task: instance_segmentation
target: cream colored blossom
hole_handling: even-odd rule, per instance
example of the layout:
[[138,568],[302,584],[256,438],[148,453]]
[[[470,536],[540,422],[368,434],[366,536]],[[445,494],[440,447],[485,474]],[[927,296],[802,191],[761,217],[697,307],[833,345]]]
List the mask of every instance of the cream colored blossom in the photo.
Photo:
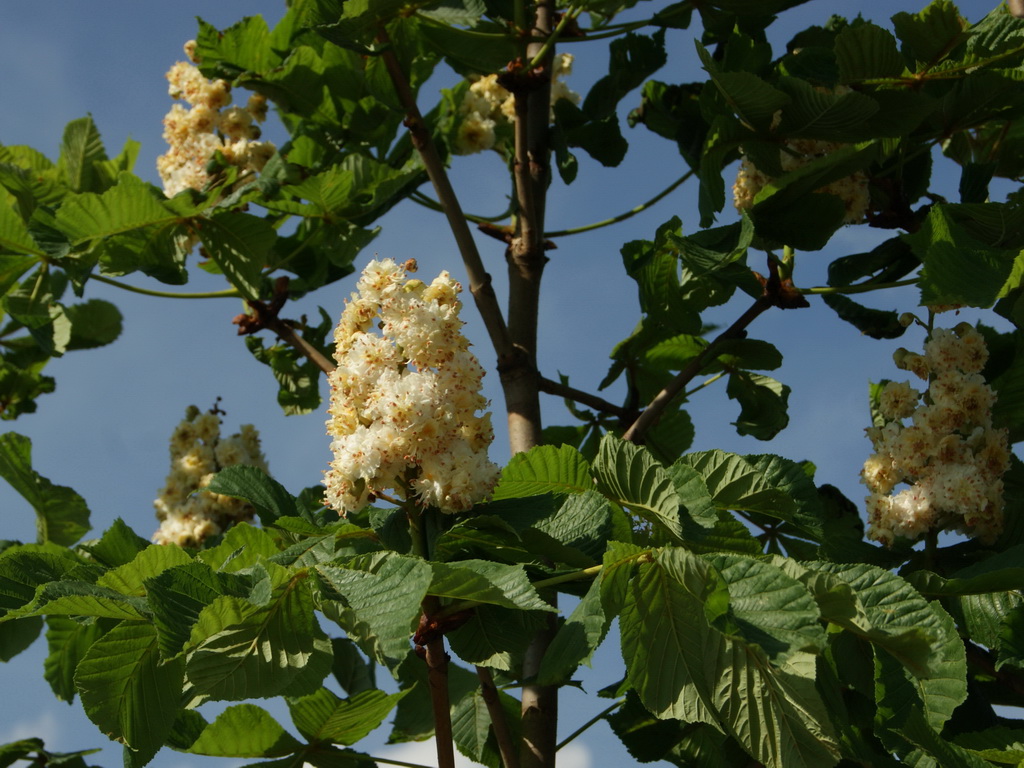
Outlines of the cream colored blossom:
[[991,410],[996,396],[980,373],[988,354],[982,334],[963,322],[954,329],[933,329],[925,343],[923,356],[902,349],[893,357],[900,368],[913,372],[929,382],[926,393],[919,393],[906,382],[889,382],[879,395],[879,412],[887,423],[867,430],[875,451],[865,463],[860,476],[871,492],[867,499],[868,536],[889,546],[897,536],[914,539],[931,530],[955,530],[991,543],[1002,529],[1002,476],[1011,464],[1007,432],[992,428]]
[[241,465],[254,466],[266,471],[267,465],[261,451],[258,434],[252,425],[243,425],[239,433],[226,437],[220,436],[220,420],[215,413],[201,413],[195,406],[190,406],[183,421],[173,430],[170,442],[171,469],[154,505],[160,525],[153,537],[155,543],[194,547],[201,546],[206,539],[222,532],[237,522],[252,519],[255,510],[246,502],[219,494],[203,491],[218,471],[226,467]]
[[[843,224],[849,224],[862,222],[869,206],[868,178],[862,170],[832,182],[814,191],[832,195],[843,201],[845,209]],[[783,172],[795,171],[846,146],[842,143],[808,139],[790,139],[780,151],[780,164]],[[744,155],[733,188],[733,199],[736,209],[742,211],[752,207],[757,194],[773,180],[760,170]],[[851,91],[848,87],[842,86],[830,91],[819,87],[819,91],[839,94]],[[777,112],[772,127],[776,127],[781,117]]]
[[[461,118],[456,134],[454,150],[458,154],[469,154],[493,148],[498,140],[497,130],[500,123],[512,123],[515,119],[515,97],[499,83],[497,73],[477,78],[472,82],[459,107]],[[555,56],[553,61],[550,102],[552,109],[549,119],[553,120],[553,104],[563,99],[579,104],[580,95],[569,89],[563,79],[571,74],[573,58],[571,54],[562,53]]]
[[[185,189],[201,189],[208,183],[207,163],[219,151],[226,162],[244,170],[259,172],[276,150],[272,143],[258,141],[260,130],[254,123],[262,121],[266,114],[266,98],[261,96],[253,96],[246,107],[230,106],[231,100],[230,86],[225,80],[209,80],[190,62],[177,62],[167,73],[169,95],[189,103],[190,109],[175,103],[164,119],[164,138],[169,146],[168,151],[157,159],[157,166],[167,195],[172,196]],[[193,58],[196,44],[186,45],[186,53]]]
[[415,263],[400,266],[387,259],[370,263],[364,270],[335,330],[336,370],[330,374],[331,393],[327,426],[334,458],[325,474],[326,503],[343,515],[360,509],[377,494],[392,490],[400,496],[450,512],[464,511],[489,494],[497,480],[498,468],[487,459],[487,448],[494,436],[488,414],[478,415],[488,404],[479,391],[484,373],[461,331],[459,285],[445,271],[429,285],[406,276]]

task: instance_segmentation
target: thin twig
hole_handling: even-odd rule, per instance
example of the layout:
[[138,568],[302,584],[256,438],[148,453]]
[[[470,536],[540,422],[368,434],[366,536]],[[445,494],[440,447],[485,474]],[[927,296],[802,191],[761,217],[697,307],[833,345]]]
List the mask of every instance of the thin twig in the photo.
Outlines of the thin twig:
[[514,350],[502,313],[491,283],[491,279],[485,268],[457,197],[417,104],[408,80],[390,45],[386,31],[382,27],[377,37],[384,46],[381,56],[400,102],[406,113],[406,123],[413,145],[419,153],[454,236],[468,276],[470,289],[499,359],[512,355]]
[[138,287],[117,281],[98,274],[93,274],[88,278],[126,291],[144,295],[164,298],[187,299],[241,298],[241,295],[238,290],[233,288],[220,291],[195,293],[162,291]]
[[606,716],[623,705],[625,702],[625,698],[621,698],[593,717],[560,742],[555,749],[560,750]]
[[591,231],[625,221],[633,216],[650,208],[672,192],[694,175],[694,171],[690,170],[674,182],[647,201],[636,206],[623,213],[601,221],[562,230],[549,231],[544,234],[545,238],[552,238],[566,236]]
[[519,762],[518,753],[513,740],[511,731],[501,703],[498,690],[494,683],[490,670],[485,667],[477,666],[476,670],[481,686],[481,693],[487,707],[496,741],[499,749],[504,768],[519,768]]
[[627,418],[630,414],[629,410],[621,406],[616,405],[591,394],[541,376],[539,380],[540,391],[574,401],[603,413],[607,413],[620,418]]
[[265,320],[264,326],[273,331],[284,341],[292,346],[311,361],[322,371],[328,375],[337,367],[318,350],[299,335],[287,321],[276,317]]

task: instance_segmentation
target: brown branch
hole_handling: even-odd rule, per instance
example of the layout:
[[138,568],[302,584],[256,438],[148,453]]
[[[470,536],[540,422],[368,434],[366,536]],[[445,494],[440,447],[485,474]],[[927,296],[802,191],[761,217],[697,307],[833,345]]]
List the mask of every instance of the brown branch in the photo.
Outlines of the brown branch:
[[477,665],[476,670],[481,686],[481,693],[487,707],[504,768],[519,768],[518,754],[515,748],[510,728],[500,701],[499,692],[495,685],[490,670]]
[[232,323],[239,326],[238,335],[249,335],[263,329],[273,330],[276,335],[309,359],[327,375],[337,367],[316,348],[296,333],[293,321],[280,318],[279,313],[288,298],[288,277],[279,277],[274,283],[274,298],[268,302],[250,300],[246,302],[252,313],[242,313],[233,318]]
[[995,683],[1005,688],[1018,696],[1024,695],[1024,679],[1008,667],[1003,667],[997,670],[995,663],[990,652],[972,642],[965,639],[964,643],[968,663],[977,668],[985,675],[992,678]]
[[[536,359],[540,285],[546,258],[544,241],[546,194],[550,177],[550,97],[554,45],[544,46],[555,26],[555,0],[535,0],[532,41],[525,48],[523,60],[530,63],[539,56],[539,67],[521,72],[514,89],[516,112],[515,178],[519,205],[516,233],[507,252],[509,267],[509,333],[521,355],[515,367],[506,369],[502,376],[508,408],[510,444],[513,453],[530,449],[541,442],[540,391]],[[558,688],[526,682],[522,686],[520,768],[554,768],[557,747]],[[525,654],[522,669],[523,680],[535,679],[557,627],[554,614],[548,614],[547,626],[535,636]]]
[[428,682],[434,718],[435,741],[439,768],[454,768],[455,764],[454,744],[452,730],[448,682],[448,671],[449,655],[445,652],[443,636],[437,636],[426,643],[424,656],[428,671]]
[[621,419],[635,417],[636,413],[624,407],[616,405],[591,394],[541,376],[539,380],[539,388],[541,392],[569,399],[603,413],[609,414]]
[[405,124],[409,131],[411,140],[422,160],[455,239],[469,280],[469,288],[499,359],[511,357],[515,351],[491,282],[491,278],[484,266],[471,231],[432,138],[418,107],[409,82],[391,47],[386,31],[381,27],[377,38],[384,46],[381,56],[401,104],[406,113]]
[[767,280],[759,275],[764,291],[741,316],[706,347],[657,395],[623,435],[623,439],[637,443],[642,443],[646,434],[658,421],[669,405],[701,371],[706,365],[717,357],[723,344],[728,341],[745,337],[747,328],[761,313],[774,306],[785,309],[810,306],[807,301],[792,284],[790,280],[780,280],[775,262],[769,262],[770,276]]

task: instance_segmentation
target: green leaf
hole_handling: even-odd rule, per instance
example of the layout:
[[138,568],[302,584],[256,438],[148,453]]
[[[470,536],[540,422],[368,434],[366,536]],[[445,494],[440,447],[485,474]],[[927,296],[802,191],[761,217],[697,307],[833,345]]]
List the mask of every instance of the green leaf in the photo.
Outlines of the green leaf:
[[750,435],[761,440],[770,440],[789,424],[788,407],[788,397],[791,391],[788,386],[770,377],[744,371],[735,371],[730,374],[726,390],[730,399],[737,400],[741,406],[739,418],[733,423],[739,435]]
[[108,160],[99,133],[91,116],[70,121],[65,128],[62,140],[61,151],[57,167],[72,192],[102,192],[102,177],[97,173],[96,164]]
[[0,552],[0,612],[0,616],[21,608],[32,601],[38,587],[61,579],[80,563],[68,553],[58,554],[36,550],[32,548],[15,546]]
[[855,83],[867,80],[899,77],[904,72],[904,63],[894,38],[890,32],[870,22],[846,26],[835,38],[835,53],[839,71],[839,82],[845,84]]
[[729,601],[728,614],[724,615],[720,627],[762,649],[774,664],[780,665],[802,652],[821,653],[826,646],[826,637],[816,601],[805,585],[776,566],[756,559],[730,554],[721,553],[704,556],[719,572],[728,585]]
[[494,500],[534,496],[549,493],[580,493],[593,488],[589,465],[577,450],[569,446],[539,446],[513,456],[502,472],[500,480],[493,494]]
[[627,665],[627,678],[647,708],[655,715],[714,725],[737,739],[750,754],[770,768],[832,766],[839,757],[828,723],[827,714],[814,687],[814,657],[797,651],[786,663],[776,667],[759,646],[720,632],[711,625],[727,618],[730,600],[726,583],[715,568],[684,550],[673,548],[660,551],[653,563],[641,565],[639,577],[631,582],[620,620],[623,656]]
[[[8,205],[0,203],[0,251],[37,256],[42,255],[39,247],[30,233],[23,219]],[[4,260],[0,262],[0,287],[7,287],[15,278],[11,276],[14,271],[20,273],[25,271],[38,260],[27,256],[17,257],[5,256]]]
[[944,205],[934,205],[917,233],[902,236],[924,265],[919,281],[922,304],[955,303],[978,307],[991,306],[999,295],[1011,274],[1017,252],[988,246],[970,234],[951,217],[954,209]]
[[722,71],[711,55],[700,43],[696,42],[697,50],[704,68],[708,73],[727,103],[741,120],[751,127],[760,130],[768,129],[775,113],[790,102],[790,97],[750,72],[728,72]]
[[188,753],[220,757],[276,757],[298,752],[303,745],[285,730],[267,711],[255,705],[246,703],[231,706],[220,713],[214,721],[206,726],[187,750]]
[[108,571],[99,577],[96,582],[97,586],[109,588],[126,595],[142,596],[146,594],[145,581],[171,568],[192,563],[192,558],[178,546],[153,544],[140,552],[131,562]]
[[86,623],[64,616],[48,616],[46,620],[47,628],[46,635],[48,654],[44,662],[44,676],[56,697],[71,704],[76,693],[74,678],[76,668],[92,644],[110,628],[107,623],[100,621]]
[[168,232],[174,231],[179,215],[165,204],[163,193],[155,187],[128,173],[122,173],[118,178],[118,184],[101,194],[87,193],[68,197],[57,211],[56,223],[74,245],[97,239],[142,229],[156,224]]
[[99,563],[107,567],[112,568],[129,563],[144,549],[150,545],[149,541],[137,535],[121,518],[117,518],[111,526],[105,531],[100,539],[84,542],[79,546],[90,554]]
[[181,692],[184,679],[184,665],[181,661],[161,662],[158,650],[156,628],[145,622],[124,621],[94,642],[82,659],[75,674],[75,680],[85,713],[105,734],[139,754],[138,760],[145,762],[158,751],[169,734],[176,715],[181,708]]
[[120,336],[122,329],[122,315],[115,305],[101,299],[91,299],[85,302],[65,307],[64,312],[71,324],[71,337],[67,346],[67,350],[88,349],[104,346],[114,341]]
[[609,72],[592,86],[583,103],[583,110],[590,120],[598,120],[613,115],[620,100],[631,91],[639,86],[665,64],[667,60],[664,41],[665,33],[663,29],[651,36],[641,35],[629,32],[624,36],[613,40],[609,47]]
[[614,615],[607,613],[602,599],[603,573],[595,579],[586,593],[560,628],[549,645],[542,661],[537,682],[541,685],[565,683],[581,663],[588,663],[594,652],[606,635]]
[[198,19],[199,29],[196,39],[196,54],[202,64],[201,69],[205,75],[223,77],[232,80],[244,71],[264,72],[280,64],[281,56],[273,49],[267,24],[262,16],[254,15],[246,18],[222,31],[202,19]]
[[797,78],[783,77],[777,83],[778,88],[789,96],[792,101],[783,109],[779,130],[781,135],[830,141],[856,141],[864,138],[864,124],[879,111],[879,104],[868,96],[855,92],[836,94],[824,92]]
[[419,559],[394,555],[387,558],[374,574],[327,565],[317,566],[316,570],[322,576],[328,587],[344,599],[344,605],[340,605],[336,620],[372,659],[390,666],[398,663],[408,654],[410,647],[409,639],[419,620],[422,600],[427,593],[432,577],[431,566]]
[[139,597],[127,596],[117,591],[88,582],[73,580],[47,582],[37,590],[34,599],[26,605],[8,614],[8,618],[38,615],[65,615],[85,617],[90,616],[134,620],[146,618],[148,611],[145,600]]
[[319,390],[319,368],[291,346],[281,344],[265,347],[263,339],[249,335],[245,340],[246,347],[257,360],[271,368],[273,375],[279,386],[277,400],[286,415],[299,415],[309,413],[319,408],[321,401]]
[[263,525],[272,525],[279,517],[295,517],[299,515],[293,496],[279,483],[257,467],[247,466],[233,466],[224,469],[217,473],[206,487],[207,491],[245,500],[254,507]]
[[498,606],[483,605],[475,609],[469,620],[447,635],[452,651],[461,659],[469,663],[511,672],[516,676],[520,673],[524,656],[539,630],[548,625],[546,614],[509,609]]
[[918,63],[933,66],[946,57],[961,43],[969,37],[968,24],[960,15],[955,5],[949,0],[933,0],[925,9],[916,14],[902,12],[894,14],[892,21],[897,36],[903,44],[905,49]]
[[670,536],[674,541],[683,542],[683,533],[679,501],[671,478],[665,468],[658,464],[646,449],[608,434],[602,439],[594,469],[598,490],[610,499],[627,508]]
[[0,624],[0,662],[8,662],[32,645],[38,637],[42,629],[42,619],[38,617],[24,618]]
[[790,517],[798,507],[791,495],[776,482],[772,482],[763,469],[759,469],[743,457],[717,450],[690,453],[682,457],[678,462],[690,466],[703,477],[714,504],[718,509],[757,512],[779,517]]
[[315,640],[323,635],[314,622],[312,597],[304,573],[291,574],[276,567],[271,570],[275,582],[268,599],[262,606],[245,599],[228,596],[217,597],[200,612],[199,619],[193,627],[187,648],[187,674],[196,694],[204,694],[214,700],[234,700],[269,697],[285,693],[315,656]]
[[171,568],[146,582],[147,598],[158,633],[161,655],[166,658],[174,657],[183,650],[191,635],[192,628],[204,608],[223,595],[242,597],[245,593],[245,586],[238,577],[216,572],[206,564],[198,561],[193,561],[188,564]]
[[524,610],[557,611],[539,596],[527,577],[523,567],[479,560],[461,560],[455,563],[430,563],[433,574],[428,594],[459,600],[468,600]]
[[966,664],[964,647],[952,618],[936,603],[929,603],[900,577],[875,566],[808,563],[811,568],[831,574],[848,584],[864,609],[864,616],[870,630],[862,636],[888,653],[876,653],[879,706],[896,718],[895,728],[911,709],[921,708],[929,725],[939,730],[955,709],[966,697]]
[[863,334],[876,339],[889,339],[901,337],[906,329],[899,321],[899,314],[895,311],[882,310],[866,307],[841,294],[826,294],[821,297],[824,303],[834,311],[839,318],[851,324]]
[[425,42],[438,53],[444,56],[447,63],[462,75],[485,75],[500,71],[519,54],[514,41],[505,33],[486,32],[455,28],[445,24],[427,23],[420,26],[420,31]]
[[241,521],[231,527],[224,536],[220,544],[212,548],[203,550],[198,555],[199,559],[218,571],[236,572],[263,562],[267,558],[280,553],[273,535],[262,529]]
[[378,727],[408,691],[388,695],[377,689],[364,691],[343,700],[325,687],[316,692],[306,697],[288,700],[288,706],[295,726],[304,737],[311,742],[328,741],[336,744],[353,745]]
[[[458,750],[468,758],[489,768],[500,768],[504,765],[493,733],[492,716],[482,693],[479,689],[472,691],[460,699],[453,709],[452,716],[452,737]],[[496,694],[510,733],[512,744],[518,743],[520,738],[520,701],[503,691],[498,690]]]
[[59,545],[69,546],[75,543],[89,530],[89,510],[81,496],[70,488],[54,485],[35,471],[31,464],[31,442],[28,438],[13,432],[0,435],[0,475],[34,508],[37,518],[38,539],[40,543],[49,541]]
[[262,270],[267,263],[277,235],[273,226],[265,219],[242,212],[232,211],[223,211],[197,222],[198,233],[208,253],[233,286],[247,299],[254,300],[260,298]]

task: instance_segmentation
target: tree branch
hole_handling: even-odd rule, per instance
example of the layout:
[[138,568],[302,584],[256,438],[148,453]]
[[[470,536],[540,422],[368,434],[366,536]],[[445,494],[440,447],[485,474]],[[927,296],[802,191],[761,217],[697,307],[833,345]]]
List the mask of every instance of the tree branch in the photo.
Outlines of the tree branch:
[[408,81],[390,45],[386,31],[382,27],[377,37],[385,46],[381,55],[400,102],[406,112],[405,124],[409,131],[413,145],[419,153],[454,236],[469,279],[469,287],[495,350],[500,360],[514,354],[514,348],[492,285],[490,276],[485,269],[471,231],[443,164],[420,112]]
[[589,393],[579,390],[541,376],[539,380],[539,387],[541,392],[554,395],[580,403],[600,412],[605,413],[624,419],[631,417],[631,412],[627,408],[613,404]]
[[519,768],[519,760],[507,719],[501,704],[498,690],[494,683],[490,670],[484,667],[477,666],[476,671],[481,684],[481,693],[487,707],[504,768]]
[[439,768],[455,768],[454,744],[452,734],[448,680],[448,668],[449,658],[444,649],[444,639],[442,634],[427,641],[425,648],[425,659],[428,671],[428,684],[434,717],[435,741]]
[[792,284],[790,280],[780,280],[776,261],[769,261],[770,277],[766,279],[759,275],[764,291],[742,315],[706,347],[657,395],[623,435],[623,439],[637,443],[642,443],[646,434],[658,421],[669,405],[686,386],[708,363],[716,358],[722,345],[729,340],[746,337],[746,329],[761,313],[774,306],[785,309],[810,306],[808,302]]

